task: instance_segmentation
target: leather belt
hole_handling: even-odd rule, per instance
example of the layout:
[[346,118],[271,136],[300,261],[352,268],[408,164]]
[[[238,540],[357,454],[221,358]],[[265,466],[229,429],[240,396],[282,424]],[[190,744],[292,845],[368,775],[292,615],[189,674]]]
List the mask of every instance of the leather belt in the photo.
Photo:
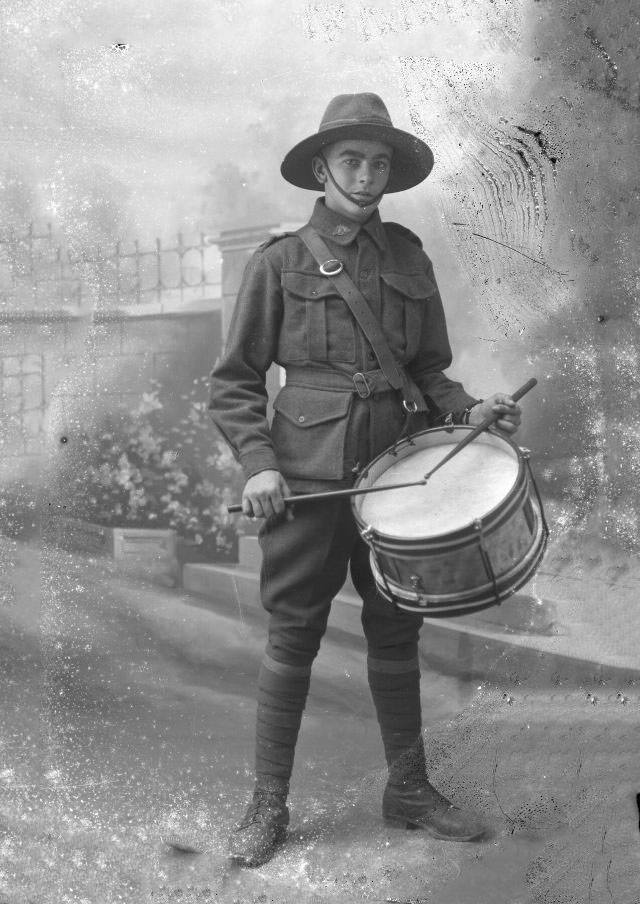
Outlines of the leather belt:
[[363,399],[375,394],[394,390],[380,368],[379,369],[351,374],[345,372],[324,370],[307,367],[295,367],[287,366],[286,371],[286,385],[294,385],[309,388],[319,388],[345,392],[353,392]]

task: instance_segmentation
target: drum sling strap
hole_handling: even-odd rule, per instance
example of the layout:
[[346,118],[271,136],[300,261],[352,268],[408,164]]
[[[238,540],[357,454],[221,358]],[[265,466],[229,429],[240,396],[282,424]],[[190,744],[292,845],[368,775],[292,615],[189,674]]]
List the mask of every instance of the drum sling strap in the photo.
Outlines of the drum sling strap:
[[[296,232],[318,264],[321,272],[329,280],[346,303],[372,348],[385,377],[392,388],[402,392],[404,409],[409,415],[418,411],[428,411],[428,407],[421,392],[402,366],[398,364],[390,348],[379,323],[372,311],[366,299],[346,272],[341,262],[332,257],[331,253],[321,237],[311,225],[307,224]],[[335,265],[328,269],[327,265]]]

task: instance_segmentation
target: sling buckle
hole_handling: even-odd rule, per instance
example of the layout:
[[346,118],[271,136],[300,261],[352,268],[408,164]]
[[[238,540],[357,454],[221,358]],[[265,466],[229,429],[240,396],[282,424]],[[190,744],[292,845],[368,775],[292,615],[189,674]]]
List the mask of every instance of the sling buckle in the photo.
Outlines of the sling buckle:
[[360,398],[365,399],[371,396],[371,388],[364,373],[358,372],[353,375],[353,381],[356,391]]
[[334,276],[343,271],[343,263],[336,259],[329,259],[321,264],[319,268],[321,273],[325,276]]

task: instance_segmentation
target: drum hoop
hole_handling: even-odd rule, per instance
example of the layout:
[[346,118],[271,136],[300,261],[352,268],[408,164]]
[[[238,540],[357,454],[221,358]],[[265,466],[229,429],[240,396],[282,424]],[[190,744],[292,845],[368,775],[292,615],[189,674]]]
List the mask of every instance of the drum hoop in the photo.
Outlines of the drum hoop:
[[[520,488],[528,486],[525,458],[519,446],[507,436],[490,427],[486,432],[504,442],[514,450],[518,464],[518,469],[512,489],[508,495],[479,519],[484,528],[489,525],[496,526],[495,518],[501,516],[503,507],[511,504],[513,497],[518,495]],[[387,534],[369,525],[360,517],[357,507],[359,497],[352,497],[351,502],[352,512],[359,528],[366,530],[371,539],[407,544],[422,543],[429,542],[424,538],[409,539]],[[424,435],[434,433],[445,433],[449,435],[454,431],[459,430],[467,432],[475,428],[464,425],[456,425],[448,428],[439,427],[426,429],[412,435],[411,442],[399,444],[400,449],[409,449],[416,445],[415,440]],[[458,545],[457,540],[467,539],[470,535],[468,525],[453,531],[432,535],[433,539],[437,538],[440,545],[447,546],[450,539],[453,545]],[[398,447],[395,444],[386,448],[365,467],[355,483],[354,488],[360,488],[366,479],[370,470]]]
[[[379,579],[383,577],[394,595],[394,601],[399,605],[416,602],[412,611],[424,613],[427,618],[432,609],[435,613],[440,607],[443,614],[449,614],[451,610],[478,607],[484,608],[497,603],[493,594],[493,584],[489,581],[470,590],[448,594],[440,594],[437,599],[432,598],[431,610],[429,606],[421,607],[418,602],[419,596],[429,600],[429,593],[415,593],[416,600],[408,596],[404,587],[386,575],[378,576],[378,570],[372,565],[372,572],[380,591]],[[544,554],[548,540],[542,524],[542,519],[538,516],[538,529],[528,554],[508,571],[496,577],[500,589],[504,584],[509,590],[499,589],[500,599],[504,599],[513,594],[528,581],[537,568]],[[487,602],[474,598],[486,591],[491,593],[491,600]],[[508,583],[515,578],[515,582],[512,587]]]
[[367,530],[368,535],[380,551],[393,555],[403,552],[409,556],[418,558],[426,552],[450,551],[470,545],[477,536],[476,520],[480,522],[484,532],[496,530],[503,526],[528,498],[533,500],[532,489],[525,473],[525,480],[522,485],[516,489],[512,496],[506,498],[488,514],[472,521],[455,531],[423,537],[405,538],[381,534],[374,527]]

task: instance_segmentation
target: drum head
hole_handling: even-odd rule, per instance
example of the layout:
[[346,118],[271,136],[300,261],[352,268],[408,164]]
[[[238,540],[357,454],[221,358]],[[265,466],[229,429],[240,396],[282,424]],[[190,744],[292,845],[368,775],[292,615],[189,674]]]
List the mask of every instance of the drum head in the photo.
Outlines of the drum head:
[[[497,435],[485,433],[464,448],[431,477],[426,485],[363,495],[354,499],[354,509],[359,520],[379,534],[400,539],[429,538],[459,531],[494,510],[511,492],[519,476],[520,462],[517,447]],[[466,428],[457,428],[452,431],[429,430],[413,437],[415,445],[402,448],[397,455],[389,450],[373,462],[366,477],[358,482],[359,487],[374,487],[420,480],[466,435]]]

